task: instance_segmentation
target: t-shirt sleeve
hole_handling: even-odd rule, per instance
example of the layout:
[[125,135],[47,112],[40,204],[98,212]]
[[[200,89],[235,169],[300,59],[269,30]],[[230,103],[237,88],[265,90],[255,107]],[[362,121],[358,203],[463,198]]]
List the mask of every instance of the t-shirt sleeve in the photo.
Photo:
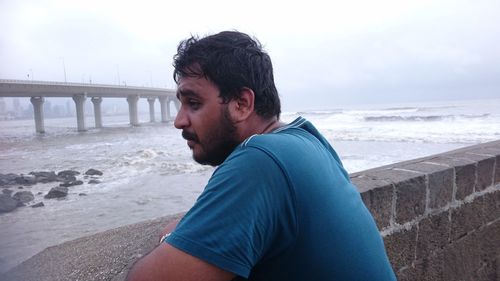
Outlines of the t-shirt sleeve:
[[294,210],[294,196],[284,173],[275,160],[267,153],[255,147],[240,147],[214,172],[205,189],[196,202],[166,241],[173,246],[189,254],[199,258],[222,269],[243,277],[248,278],[252,268],[260,261],[268,259],[285,250],[293,243],[296,233],[296,218]]

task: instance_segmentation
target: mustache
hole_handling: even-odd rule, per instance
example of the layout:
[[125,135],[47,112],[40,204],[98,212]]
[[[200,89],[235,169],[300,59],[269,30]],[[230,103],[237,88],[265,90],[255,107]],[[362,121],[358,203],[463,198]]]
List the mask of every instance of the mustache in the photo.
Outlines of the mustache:
[[182,137],[187,140],[198,141],[198,138],[196,134],[186,131],[183,130],[182,133]]

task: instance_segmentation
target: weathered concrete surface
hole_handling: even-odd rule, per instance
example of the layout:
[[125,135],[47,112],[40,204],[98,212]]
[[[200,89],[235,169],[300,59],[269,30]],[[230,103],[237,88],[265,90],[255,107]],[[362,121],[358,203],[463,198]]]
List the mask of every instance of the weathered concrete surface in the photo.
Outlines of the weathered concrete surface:
[[87,280],[104,280],[119,281],[124,280],[129,269],[138,258],[152,250],[158,243],[159,233],[168,222],[179,217],[182,214],[178,214],[126,226],[81,238],[48,248],[0,276],[1,281],[40,281]]

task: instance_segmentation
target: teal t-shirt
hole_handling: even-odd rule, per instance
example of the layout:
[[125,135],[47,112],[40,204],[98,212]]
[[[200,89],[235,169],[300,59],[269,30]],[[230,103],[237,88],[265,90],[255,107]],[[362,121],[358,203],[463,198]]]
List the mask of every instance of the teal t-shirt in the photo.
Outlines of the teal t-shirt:
[[357,190],[352,184],[336,153],[310,122],[300,117],[295,121],[268,134],[252,136],[237,147],[231,154],[214,172],[203,192],[166,241],[173,246],[220,268],[250,280],[372,280],[396,280],[386,254],[382,239],[371,215],[364,205]]

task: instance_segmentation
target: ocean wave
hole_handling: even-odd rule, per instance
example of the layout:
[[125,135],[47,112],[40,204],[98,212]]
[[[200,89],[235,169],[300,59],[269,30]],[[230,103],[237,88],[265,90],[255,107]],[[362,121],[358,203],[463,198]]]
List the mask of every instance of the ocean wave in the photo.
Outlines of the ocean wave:
[[429,106],[419,107],[417,108],[419,112],[434,111],[447,110],[459,108],[459,106],[453,105],[444,105],[440,106]]
[[412,121],[416,122],[425,121],[440,121],[444,119],[454,118],[453,117],[453,115],[448,115],[442,116],[436,115],[434,116],[367,116],[363,118],[364,121],[371,122],[381,122],[402,121]]
[[458,109],[459,107],[452,105],[445,105],[443,106],[408,106],[379,108],[367,109],[357,109],[340,111],[340,113],[350,114],[355,115],[385,115],[383,116],[390,115],[401,115],[414,113],[418,114],[421,113],[425,114],[425,112],[452,112],[451,109]]
[[441,105],[439,106],[410,106],[392,107],[384,108],[381,110],[392,111],[420,112],[424,112],[435,111],[433,112],[440,111],[448,111],[451,109],[457,109],[461,107],[454,105]]
[[446,144],[465,144],[463,145],[475,144],[495,140],[490,137],[486,136],[482,137],[472,136],[469,137],[465,136],[455,136],[441,137],[439,138],[437,137],[431,140],[424,137],[411,137],[403,136],[399,137],[395,136],[380,137],[366,136],[338,136],[332,137],[327,139],[333,143],[337,141],[367,142],[390,142],[413,143],[423,143]]
[[213,169],[212,167],[204,165],[200,165],[193,162],[181,163],[183,162],[162,162],[160,168],[160,175],[186,174],[204,172]]
[[336,114],[343,113],[343,110],[337,109],[336,110],[312,111],[300,111],[295,114],[300,115],[305,115],[312,116],[310,115],[316,116],[331,115]]
[[369,122],[392,122],[396,121],[419,122],[427,122],[447,120],[454,120],[458,118],[471,119],[478,119],[485,118],[490,116],[490,114],[468,115],[463,114],[461,115],[430,115],[420,116],[416,115],[412,116],[402,116],[398,115],[388,116],[365,116],[362,120]]
[[443,127],[442,130],[425,130],[425,128],[419,128],[421,129],[414,128],[409,130],[402,127],[390,128],[378,128],[375,130],[370,130],[370,128],[361,128],[357,130],[322,130],[322,132],[329,141],[352,141],[357,142],[361,141],[380,142],[397,142],[420,143],[438,143],[442,144],[451,143],[469,144],[486,142],[498,139],[498,132],[488,132],[479,128],[473,128],[468,132],[456,133],[459,131],[454,128],[456,127],[447,128]]
[[488,113],[486,114],[474,115],[469,114],[465,114],[459,115],[460,117],[469,119],[484,118],[489,117],[492,115]]
[[134,153],[129,153],[122,156],[121,161],[119,165],[126,166],[149,166],[151,161],[158,157],[158,153],[155,151],[151,149],[145,149],[137,151]]
[[392,107],[388,108],[385,108],[381,110],[396,111],[394,110],[399,111],[415,111],[419,110],[419,108],[413,107]]

